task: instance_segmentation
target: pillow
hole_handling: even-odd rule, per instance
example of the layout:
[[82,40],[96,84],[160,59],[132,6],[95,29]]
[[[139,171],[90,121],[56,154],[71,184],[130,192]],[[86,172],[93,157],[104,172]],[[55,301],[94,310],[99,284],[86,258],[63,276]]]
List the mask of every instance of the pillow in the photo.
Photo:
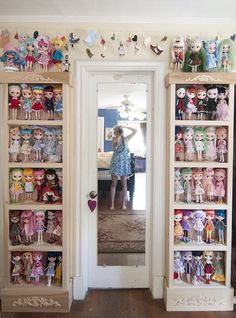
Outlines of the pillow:
[[98,152],[98,168],[103,169],[109,169],[110,165],[110,163],[113,152]]

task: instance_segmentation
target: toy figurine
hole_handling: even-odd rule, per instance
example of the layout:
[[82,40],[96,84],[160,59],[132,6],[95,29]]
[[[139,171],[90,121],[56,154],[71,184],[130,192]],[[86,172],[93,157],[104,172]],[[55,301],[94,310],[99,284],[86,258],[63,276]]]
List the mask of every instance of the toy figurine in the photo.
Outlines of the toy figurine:
[[182,276],[185,271],[185,269],[182,260],[181,252],[177,251],[175,251],[174,254],[174,262],[173,266],[174,276],[174,283],[181,283],[182,281]]
[[207,197],[209,201],[213,201],[214,199],[215,187],[213,182],[215,173],[213,168],[207,168],[205,169],[204,170],[204,176],[203,181],[204,187]]
[[13,246],[21,244],[22,240],[21,237],[21,233],[22,231],[20,225],[20,211],[14,210],[12,211],[10,211],[10,226],[9,235],[12,245]]
[[175,134],[176,138],[175,143],[175,157],[176,161],[182,161],[184,152],[183,135],[184,131],[182,127],[176,126],[175,129]]
[[63,188],[62,190],[63,186],[63,176],[62,169],[56,169],[56,174],[58,178],[58,191],[61,196],[62,196]]
[[23,171],[23,178],[24,190],[26,194],[27,200],[31,201],[32,199],[32,194],[34,190],[34,178],[33,169],[31,168],[24,168]]
[[38,56],[38,52],[36,46],[35,48],[34,39],[31,37],[27,37],[27,38],[25,42],[26,55],[25,58],[27,65],[26,64],[27,71],[29,71],[31,72],[36,61]]
[[64,71],[67,72],[69,72],[70,68],[69,58],[68,55],[65,55],[64,64],[63,62],[64,67]]
[[183,87],[178,87],[176,91],[176,119],[179,120],[183,120],[183,115],[186,111],[186,104],[187,100],[186,95],[186,89]]
[[19,127],[12,127],[11,129],[10,127],[9,134],[10,144],[9,148],[10,160],[12,162],[16,162],[18,161],[18,157],[17,157],[20,153],[20,146],[21,132]]
[[216,71],[217,67],[218,57],[218,46],[216,41],[212,40],[208,40],[205,44],[206,56],[206,71],[211,72],[212,72]]
[[225,221],[226,214],[224,210],[217,210],[216,213],[216,220],[215,228],[218,232],[219,245],[220,244],[225,244],[225,233],[226,225],[224,219]]
[[182,240],[184,232],[183,233],[183,229],[181,223],[183,216],[183,212],[180,210],[175,210],[174,213],[174,239],[177,240]]
[[216,109],[216,120],[218,120],[227,121],[229,118],[229,107],[227,101],[228,90],[224,87],[218,87],[218,103]]
[[224,268],[223,263],[223,252],[222,252],[216,251],[218,252],[214,252],[214,265],[215,271],[212,277],[212,280],[219,282],[225,282]]
[[207,89],[203,86],[199,86],[201,87],[197,87],[197,119],[202,120],[204,115],[206,114],[206,110],[207,102],[206,95]]
[[206,141],[206,147],[205,151],[204,158],[209,161],[214,161],[217,159],[216,144],[216,128],[214,127],[208,127],[205,129]]
[[3,51],[4,51],[2,56],[0,58],[0,62],[3,62],[4,68],[3,66],[3,71],[10,72],[17,72],[19,71],[18,64],[17,66],[19,59],[19,55],[16,51],[16,49],[10,46],[9,48],[8,45],[5,45]]
[[62,162],[63,148],[63,138],[62,129],[56,129],[56,133],[55,131],[57,143],[56,150],[57,163],[58,162]]
[[202,236],[204,228],[205,217],[206,215],[204,211],[202,210],[196,210],[192,212],[193,228],[196,232],[197,238],[197,242],[200,243],[202,242]]
[[179,200],[179,196],[184,193],[184,190],[181,184],[182,174],[181,176],[180,171],[181,170],[177,169],[175,171],[174,191],[175,197],[175,202],[178,202]]
[[26,281],[28,285],[31,281],[30,278],[32,270],[33,262],[32,253],[30,252],[25,252],[23,253],[22,254],[23,271],[23,274],[26,280]]
[[54,237],[54,235],[53,231],[55,230],[57,220],[56,222],[56,220],[55,211],[51,211],[49,210],[47,211],[46,212],[46,221],[47,225],[46,227],[46,231],[49,235],[49,238],[47,242],[51,244],[55,243],[56,241]]
[[56,276],[55,275],[55,269],[57,257],[57,254],[54,252],[49,252],[47,256],[48,261],[47,263],[47,267],[43,270],[46,271],[47,281],[47,286],[50,287],[51,287],[51,283],[52,277]]
[[20,98],[21,94],[21,88],[19,85],[15,85],[9,85],[9,95],[10,97],[9,104],[8,104],[10,109],[12,113],[12,119],[15,120],[17,119],[17,113],[19,109],[21,106],[21,102]]
[[33,252],[33,266],[32,271],[30,277],[34,278],[35,280],[34,284],[37,286],[39,285],[40,281],[40,276],[43,276],[43,268],[42,264],[43,260],[43,253],[41,252]]
[[34,169],[34,175],[35,183],[37,191],[37,201],[42,201],[42,193],[44,186],[46,182],[45,177],[45,170],[42,168],[38,168],[40,169]]
[[188,50],[185,55],[183,70],[185,72],[204,72],[206,68],[206,56],[205,51],[203,47],[203,43],[201,39],[200,38],[196,38],[189,41],[189,45]]
[[22,265],[21,256],[19,252],[14,252],[13,254],[12,252],[12,257],[11,262],[13,265],[12,271],[11,275],[13,279],[14,277],[14,283],[16,284],[20,284],[22,281],[21,276],[23,269]]
[[223,199],[225,196],[226,191],[225,190],[225,184],[226,174],[225,170],[220,168],[221,169],[215,169],[215,196],[219,197],[218,198],[218,203],[221,204],[223,203]]
[[194,191],[196,198],[196,203],[203,203],[203,199],[202,197],[205,192],[202,182],[203,178],[203,170],[200,168],[195,168],[192,170],[193,174],[194,187]]
[[69,34],[69,43],[70,43],[72,48],[75,46],[73,45],[77,43],[81,40],[80,39],[79,37],[75,37],[73,32],[72,32],[70,33]]
[[35,223],[35,227],[34,229],[37,234],[38,232],[38,243],[43,243],[43,231],[46,229],[45,224],[45,215],[44,211],[35,211],[34,215]]
[[43,201],[48,202],[53,202],[58,201],[61,197],[58,191],[58,178],[54,169],[47,169],[45,173],[46,179],[46,184],[44,188],[43,187],[42,195]]
[[198,285],[204,275],[205,275],[204,270],[203,262],[202,260],[203,256],[203,252],[199,251],[193,251],[192,253],[194,262],[193,267],[193,278],[192,282],[194,286]]
[[207,89],[207,103],[206,107],[208,118],[208,120],[214,120],[215,118],[217,104],[218,88],[215,86],[209,86]]
[[22,107],[23,111],[24,109],[25,114],[25,118],[26,120],[28,119],[30,120],[32,116],[32,91],[31,87],[25,84],[21,84],[22,92],[22,102],[21,100]]
[[24,162],[29,161],[29,156],[31,155],[32,149],[31,143],[32,139],[32,129],[29,127],[23,127],[21,130],[21,134],[23,142],[21,146],[21,148],[20,153],[24,155],[24,159],[23,160]]
[[235,65],[235,53],[234,42],[230,39],[224,39],[219,43],[218,52],[218,69],[221,71],[225,72],[229,72]]
[[57,235],[60,239],[62,242],[62,234],[63,236],[62,229],[62,211],[56,211],[55,214],[57,222],[57,224],[53,232],[53,234]]
[[204,251],[203,255],[204,261],[204,270],[206,278],[206,284],[210,284],[210,280],[215,270],[215,269],[212,263],[213,261],[214,253],[211,251]]
[[193,86],[188,86],[186,90],[187,101],[186,106],[186,113],[188,114],[188,118],[190,121],[192,114],[193,113],[197,113],[197,89]]
[[43,67],[43,71],[46,72],[47,72],[49,63],[50,63],[51,59],[51,48],[49,39],[47,36],[39,35],[34,42],[36,48],[37,48],[39,56],[38,61],[39,64]]
[[35,116],[36,120],[40,119],[40,112],[44,110],[43,103],[42,104],[43,96],[43,86],[41,85],[33,85],[32,88],[33,98],[32,111],[35,112]]
[[183,240],[184,242],[188,242],[190,241],[189,236],[189,232],[191,228],[189,220],[191,216],[191,211],[187,210],[185,210],[184,209],[183,214],[182,226],[184,234],[183,235]]
[[49,161],[54,161],[52,160],[55,156],[56,150],[56,142],[55,133],[54,129],[49,128],[47,129],[46,129],[44,133],[45,137],[45,141],[43,147],[43,154],[44,158],[45,158]]
[[192,252],[190,251],[186,251],[182,252],[182,254],[183,261],[186,277],[187,283],[189,284],[191,281],[191,275],[193,267],[192,262]]
[[47,110],[48,116],[48,120],[53,120],[54,118],[54,101],[53,86],[49,85],[49,86],[44,87],[44,105],[46,112]]
[[23,179],[22,169],[20,168],[12,168],[10,172],[10,193],[14,202],[18,202],[19,200],[19,195],[23,193],[24,191],[23,192],[22,177]]
[[22,230],[22,232],[25,236],[25,240],[24,244],[27,245],[33,244],[32,240],[32,236],[34,233],[34,219],[33,212],[29,210],[26,210],[21,213],[20,225]]
[[33,150],[35,153],[35,161],[41,161],[42,159],[42,150],[44,145],[43,143],[44,133],[42,129],[42,128],[35,126],[37,127],[32,127],[33,131],[33,135],[34,141]]
[[65,37],[61,37],[57,36],[51,41],[51,44],[53,48],[52,62],[56,65],[57,69],[57,71],[61,71],[62,69],[62,62],[64,55],[63,57],[62,49],[67,45]]
[[58,259],[55,271],[55,278],[58,285],[60,285],[62,281],[62,254],[60,253],[58,253]]
[[226,143],[227,135],[227,129],[224,127],[220,127],[216,128],[217,145],[216,150],[219,157],[219,161],[222,162],[224,162],[225,161],[224,154],[227,153],[227,141]]
[[206,149],[207,147],[206,136],[205,129],[202,127],[195,127],[194,130],[194,141],[195,149],[197,153],[197,157],[198,161],[202,161],[203,157],[203,153]]
[[53,90],[55,102],[55,107],[54,112],[58,114],[60,121],[62,118],[63,107],[62,102],[62,88],[60,87],[55,87]]
[[192,169],[190,168],[185,168],[181,170],[181,172],[183,180],[183,185],[185,197],[185,199],[187,203],[191,203],[192,201]]
[[215,211],[213,210],[206,210],[205,224],[204,224],[206,232],[206,243],[211,243],[212,241],[211,236],[212,238],[212,232],[214,231],[215,227],[213,222],[215,219]]
[[187,127],[184,130],[183,139],[185,147],[185,160],[188,161],[192,161],[192,156],[195,151],[193,145],[193,140],[194,132],[193,128]]
[[182,37],[178,37],[174,39],[172,46],[172,56],[173,60],[174,70],[178,70],[181,69],[182,65],[184,61],[184,53],[185,45],[184,40]]

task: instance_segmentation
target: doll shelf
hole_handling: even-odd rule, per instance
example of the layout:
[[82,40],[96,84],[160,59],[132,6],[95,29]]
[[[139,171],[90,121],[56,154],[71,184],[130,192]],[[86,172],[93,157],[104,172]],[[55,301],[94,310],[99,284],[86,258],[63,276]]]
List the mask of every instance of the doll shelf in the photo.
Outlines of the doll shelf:
[[[168,311],[218,311],[233,310],[233,290],[231,286],[231,240],[233,156],[234,99],[236,77],[235,73],[186,73],[176,72],[167,74],[165,83],[168,91],[168,117],[167,133],[169,144],[167,148],[167,161],[168,171],[167,194],[168,199],[166,215],[166,232],[169,233],[168,237],[166,259],[167,269],[164,284],[164,300]],[[206,92],[212,89],[219,93],[211,100],[211,95]],[[219,110],[222,103],[224,107],[225,118]],[[220,96],[221,91],[228,92]],[[202,94],[198,94],[201,90]]]
[[[9,73],[0,73],[0,83],[3,93],[1,103],[3,121],[3,147],[2,151],[4,171],[4,239],[5,243],[4,254],[4,267],[5,277],[4,286],[1,292],[2,312],[69,312],[72,300],[71,265],[71,203],[70,196],[71,190],[69,159],[71,126],[70,121],[70,74],[61,72],[39,73],[29,73],[25,72]],[[49,95],[51,106],[46,106],[46,99]],[[13,96],[15,91],[20,90],[20,97]],[[38,106],[43,108],[38,112]],[[17,98],[16,102],[11,98]]]

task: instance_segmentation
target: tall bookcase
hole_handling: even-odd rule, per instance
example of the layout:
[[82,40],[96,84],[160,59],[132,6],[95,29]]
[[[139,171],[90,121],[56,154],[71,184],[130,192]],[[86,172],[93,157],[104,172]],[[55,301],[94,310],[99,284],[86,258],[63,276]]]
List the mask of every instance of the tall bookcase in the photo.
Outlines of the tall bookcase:
[[[209,73],[169,73],[166,78],[166,86],[168,90],[168,116],[167,131],[168,139],[167,154],[168,186],[167,193],[166,228],[167,237],[166,248],[166,277],[164,283],[164,295],[167,311],[221,311],[233,309],[233,290],[231,286],[231,253],[232,193],[233,171],[233,137],[234,115],[234,95],[236,79],[235,74]],[[191,88],[197,92],[202,88],[205,93],[210,89],[217,88],[218,92],[223,88],[228,91],[227,101],[229,108],[228,118],[223,120],[213,112],[209,111],[210,107],[206,98],[203,107],[198,106],[191,115],[186,111],[189,100],[185,97],[182,104],[184,111],[179,111],[177,93],[180,87],[185,94]],[[194,136],[199,128],[204,133],[211,131],[215,134],[220,127],[227,132],[226,148],[228,153],[224,153],[224,162],[219,161],[219,154],[217,149],[217,159],[213,152],[210,157],[206,154],[209,144],[202,152],[203,157],[200,161],[196,150],[197,144]],[[180,138],[178,149],[176,154],[176,133],[184,134],[189,131],[193,136],[192,143],[193,149],[192,158],[186,158],[186,151],[188,146],[184,140]],[[194,181],[190,181],[188,189],[191,193],[189,201],[184,175],[189,174],[193,177],[194,173],[200,175],[200,184],[203,190],[202,196],[203,202],[197,199],[196,193],[200,193]],[[222,202],[218,202],[217,190],[218,184],[216,178],[223,172],[225,193]],[[213,173],[212,182],[215,191],[211,190],[213,196],[210,201],[209,193],[204,184],[207,172]],[[217,217],[221,212],[224,216],[224,241],[219,239]],[[211,239],[207,237],[206,215],[212,214],[213,226],[210,231]],[[195,222],[199,213],[203,228],[199,233]],[[217,280],[214,275],[219,270],[219,266],[224,278]],[[213,147],[218,148],[218,138],[212,142]],[[197,256],[201,264],[197,267]],[[217,256],[223,258],[217,263]],[[215,98],[215,106],[220,101]],[[186,228],[188,237],[183,232]],[[194,103],[198,104],[197,98]],[[207,271],[210,275],[206,276]]]
[[[1,292],[2,298],[2,312],[69,312],[72,300],[71,283],[71,194],[70,157],[70,144],[71,138],[70,111],[72,106],[70,102],[70,73],[34,73],[20,72],[18,73],[4,73],[0,74],[3,96],[1,103],[1,113],[3,117],[3,148],[1,152],[3,159],[4,178],[3,182],[4,194],[4,287]],[[40,112],[40,119],[36,119],[36,113],[32,112],[30,119],[26,119],[26,113],[23,109],[23,104],[22,100],[15,119],[9,107],[10,100],[9,88],[14,85],[20,87],[21,93],[18,99],[22,99],[23,87],[27,86],[31,90],[39,88],[43,92],[48,88],[56,97],[54,89],[62,95],[62,111],[55,113],[50,119],[46,108]],[[22,137],[18,140],[19,148],[15,159],[11,155],[11,131],[16,128],[17,133]],[[37,129],[43,136],[41,141],[44,145],[41,149],[42,158],[37,160],[34,145],[35,141],[34,133]],[[20,175],[20,187],[23,191],[19,191],[19,198],[15,201],[12,191],[13,177],[15,173]],[[22,147],[24,139],[22,138],[24,129],[29,130],[31,135],[28,146],[30,145],[29,156],[24,157],[27,152]],[[55,142],[50,150],[46,152],[46,133],[51,134]],[[45,216],[44,225],[36,225],[36,214]],[[32,221],[33,234],[27,237],[29,230],[26,223]],[[26,173],[33,175],[32,182],[26,186]],[[48,175],[53,175],[56,181],[49,182]],[[38,172],[43,177],[41,181],[35,178]],[[48,271],[49,259],[51,259],[52,271]],[[42,229],[42,240],[37,236]],[[43,105],[45,101],[43,93],[41,100]],[[12,222],[14,218],[20,220]],[[47,281],[50,275],[51,282]]]

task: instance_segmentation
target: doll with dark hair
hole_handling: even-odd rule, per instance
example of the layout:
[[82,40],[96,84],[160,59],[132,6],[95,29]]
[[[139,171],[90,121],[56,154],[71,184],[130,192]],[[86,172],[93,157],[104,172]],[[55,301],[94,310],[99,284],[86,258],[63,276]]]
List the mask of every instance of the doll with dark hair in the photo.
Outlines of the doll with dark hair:
[[206,108],[208,116],[208,120],[214,120],[215,118],[217,103],[218,92],[218,88],[215,86],[209,86],[207,89],[207,103]]

